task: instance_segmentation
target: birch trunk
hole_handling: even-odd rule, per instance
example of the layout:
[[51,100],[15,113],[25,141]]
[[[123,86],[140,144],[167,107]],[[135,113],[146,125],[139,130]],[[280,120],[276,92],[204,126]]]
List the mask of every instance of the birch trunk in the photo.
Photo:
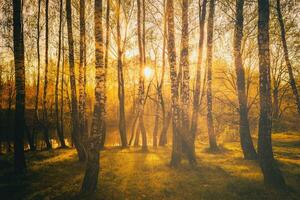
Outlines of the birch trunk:
[[70,76],[71,98],[71,106],[72,128],[72,138],[75,145],[76,150],[77,150],[79,161],[84,162],[86,159],[85,151],[81,140],[82,139],[80,134],[79,131],[80,130],[79,121],[77,97],[76,86],[75,76],[74,49],[74,44],[72,28],[72,13],[71,0],[66,0],[66,4],[67,26],[68,34],[69,56],[69,68]]
[[181,47],[180,62],[180,66],[179,66],[182,70],[181,79],[182,83],[181,98],[181,106],[182,104],[181,113],[181,121],[182,125],[181,130],[182,130],[181,134],[183,145],[183,149],[187,156],[191,165],[196,163],[195,147],[194,140],[189,130],[190,126],[189,112],[190,98],[189,89],[190,91],[189,84],[190,80],[189,69],[189,28],[188,23],[189,14],[188,9],[189,5],[188,0],[182,0],[182,26]]
[[257,154],[254,147],[251,136],[250,131],[248,116],[248,105],[245,86],[245,73],[242,60],[241,45],[243,37],[243,24],[244,18],[243,16],[244,0],[236,0],[236,16],[234,34],[234,46],[233,48],[236,76],[237,93],[239,104],[239,111],[240,119],[239,124],[240,140],[241,146],[245,159],[249,160],[253,160],[257,159]]
[[270,62],[269,39],[269,0],[259,0],[258,3],[258,30],[259,70],[259,81],[260,103],[260,116],[259,121],[258,144],[258,155],[260,166],[262,170],[264,177],[264,181],[267,186],[278,188],[282,189],[285,188],[285,182],[280,170],[276,164],[273,155],[271,135],[272,125],[272,109],[271,92],[270,69]]
[[95,60],[96,72],[95,76],[96,82],[95,93],[96,101],[95,101],[93,117],[91,133],[87,140],[87,160],[86,169],[82,186],[81,193],[88,194],[95,191],[97,185],[99,170],[99,146],[103,138],[103,127],[105,123],[105,99],[106,97],[105,92],[105,88],[106,72],[103,59],[103,41],[102,18],[102,0],[95,0],[95,13],[94,17],[95,29]]
[[86,125],[85,104],[86,102],[84,78],[86,58],[86,41],[85,14],[85,0],[80,0],[80,55],[79,74],[78,84],[79,90],[79,119],[80,133],[85,136],[86,130]]
[[167,0],[167,23],[168,37],[167,41],[168,57],[170,68],[171,89],[172,109],[172,114],[173,136],[172,153],[170,165],[173,167],[177,167],[180,163],[182,154],[182,146],[180,136],[180,131],[179,133],[180,125],[179,127],[180,121],[179,99],[178,88],[177,72],[176,67],[176,52],[175,45],[174,22],[174,5],[173,0]]
[[[106,32],[105,49],[104,66],[105,69],[107,74],[108,63],[109,53],[110,35],[110,0],[107,0],[106,13]],[[103,148],[105,144],[106,134],[106,124],[104,124],[103,137],[101,144],[101,148]],[[105,82],[105,90],[106,90],[106,80]],[[105,95],[106,95],[106,91],[105,91]],[[106,102],[106,97],[105,100]]]
[[214,151],[218,149],[216,139],[214,128],[213,120],[213,116],[212,109],[213,111],[212,96],[212,74],[213,48],[213,43],[214,23],[215,2],[215,0],[210,0],[209,5],[209,12],[207,28],[207,93],[207,124],[209,140],[210,150]]

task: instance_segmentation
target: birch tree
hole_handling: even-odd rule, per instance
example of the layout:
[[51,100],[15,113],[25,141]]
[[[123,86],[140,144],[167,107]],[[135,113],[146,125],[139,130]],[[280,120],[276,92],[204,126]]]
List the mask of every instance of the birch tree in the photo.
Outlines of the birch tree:
[[269,37],[269,0],[259,0],[258,3],[258,40],[259,72],[259,82],[260,104],[259,130],[258,135],[258,155],[260,166],[262,170],[264,177],[264,181],[267,186],[278,188],[285,188],[285,182],[280,170],[276,164],[274,159],[272,147],[271,133],[272,129],[272,102],[271,97],[270,62]]
[[241,45],[243,37],[243,28],[244,18],[243,14],[244,4],[244,0],[236,0],[236,13],[234,33],[233,48],[234,59],[236,75],[237,94],[239,103],[239,115],[240,119],[239,123],[240,141],[244,156],[245,159],[252,160],[256,160],[257,156],[251,137],[248,116],[248,105],[246,93],[245,80],[245,71],[243,65],[241,49]]
[[95,0],[95,12],[94,16],[95,30],[95,60],[96,72],[95,77],[96,81],[95,94],[96,100],[94,105],[94,109],[92,125],[91,133],[86,142],[87,144],[87,160],[85,173],[83,182],[81,190],[82,193],[87,194],[95,191],[97,185],[99,170],[99,146],[103,137],[103,126],[105,123],[105,99],[106,97],[105,92],[105,88],[106,72],[104,62],[103,40],[102,19],[102,0]]

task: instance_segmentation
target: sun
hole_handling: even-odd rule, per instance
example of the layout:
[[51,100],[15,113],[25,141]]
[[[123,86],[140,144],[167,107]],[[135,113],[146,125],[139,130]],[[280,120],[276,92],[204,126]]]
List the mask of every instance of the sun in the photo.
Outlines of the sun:
[[146,79],[150,79],[153,75],[153,69],[147,66],[144,68],[144,75]]

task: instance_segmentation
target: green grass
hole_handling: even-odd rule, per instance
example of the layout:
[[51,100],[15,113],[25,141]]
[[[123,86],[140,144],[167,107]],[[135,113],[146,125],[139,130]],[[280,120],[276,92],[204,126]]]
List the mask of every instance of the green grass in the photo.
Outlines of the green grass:
[[0,163],[0,199],[116,199],[186,199],[190,200],[199,199],[300,199],[300,133],[282,133],[273,135],[273,141],[275,156],[282,170],[288,186],[287,191],[276,191],[264,187],[261,172],[257,162],[243,160],[238,142],[224,143],[220,153],[215,154],[206,152],[206,144],[198,143],[197,148],[198,166],[190,167],[187,161],[183,161],[182,165],[177,169],[169,168],[171,146],[156,149],[150,148],[149,153],[142,153],[139,148],[122,149],[113,147],[109,147],[101,153],[100,163],[101,167],[98,189],[95,194],[84,198],[77,195],[80,189],[84,168],[83,164],[78,163],[75,150],[56,150],[48,152],[27,153],[28,166],[28,173],[21,177],[12,174],[12,156],[1,156]]

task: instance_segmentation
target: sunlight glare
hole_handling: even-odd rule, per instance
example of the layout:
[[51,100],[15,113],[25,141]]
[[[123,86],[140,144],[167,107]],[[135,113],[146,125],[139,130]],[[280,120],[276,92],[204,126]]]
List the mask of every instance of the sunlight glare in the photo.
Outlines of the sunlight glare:
[[153,72],[152,68],[151,68],[147,66],[144,68],[144,75],[146,79],[150,79],[152,77],[153,73]]

